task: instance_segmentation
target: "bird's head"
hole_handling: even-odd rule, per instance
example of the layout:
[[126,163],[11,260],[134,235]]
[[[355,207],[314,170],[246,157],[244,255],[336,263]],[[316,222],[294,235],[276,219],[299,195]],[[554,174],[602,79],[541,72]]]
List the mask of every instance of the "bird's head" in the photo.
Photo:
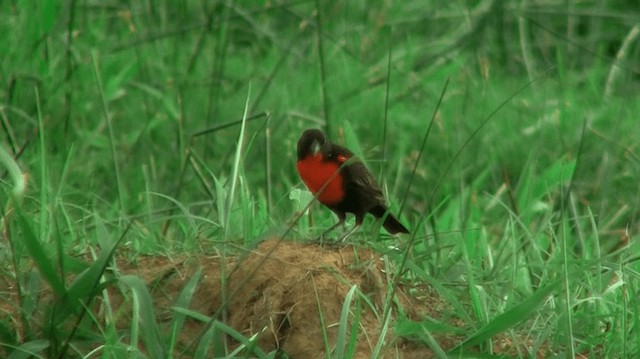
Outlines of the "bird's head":
[[323,148],[327,142],[326,138],[323,132],[317,129],[309,129],[304,131],[298,141],[297,148],[297,154],[298,160],[301,160],[309,156],[309,155],[314,156],[321,152]]

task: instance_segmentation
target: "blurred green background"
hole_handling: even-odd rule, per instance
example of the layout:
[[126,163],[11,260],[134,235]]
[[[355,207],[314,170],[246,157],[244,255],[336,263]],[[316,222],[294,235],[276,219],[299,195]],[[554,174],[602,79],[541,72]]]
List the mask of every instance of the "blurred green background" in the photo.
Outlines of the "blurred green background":
[[[170,204],[163,199],[143,194],[151,191],[165,194],[187,204],[211,198],[185,163],[190,150],[222,181],[229,175],[240,126],[222,127],[241,119],[247,100],[250,115],[269,114],[248,124],[243,163],[244,184],[255,198],[269,197],[275,223],[290,210],[286,192],[299,182],[293,169],[295,140],[303,128],[324,126],[336,142],[346,142],[342,129],[349,127],[357,137],[364,158],[384,163],[385,177],[392,185],[392,194],[400,194],[409,184],[407,180],[445,80],[451,81],[428,140],[408,202],[412,208],[421,208],[426,194],[441,179],[435,198],[442,198],[486,172],[491,176],[482,189],[494,193],[507,177],[515,184],[526,166],[540,171],[563,156],[576,157],[580,140],[585,141],[575,184],[586,202],[597,201],[593,209],[610,211],[637,200],[637,160],[624,154],[634,148],[636,103],[638,50],[636,35],[618,61],[615,57],[638,18],[639,5],[629,1],[589,2],[408,2],[404,3],[378,2],[289,2],[41,2],[20,1],[3,3],[2,116],[8,151],[20,155],[21,166],[31,175],[31,189],[39,183],[38,113],[40,109],[50,187],[83,207],[99,207],[106,216],[138,214],[150,205]],[[473,132],[503,101],[507,101],[478,133]],[[632,210],[619,224],[622,228],[637,214]],[[265,163],[265,150],[278,165]],[[206,129],[216,130],[194,138],[193,134]],[[266,149],[266,131],[270,131],[270,147]],[[467,140],[472,141],[454,158]],[[522,93],[515,92],[532,81]]]

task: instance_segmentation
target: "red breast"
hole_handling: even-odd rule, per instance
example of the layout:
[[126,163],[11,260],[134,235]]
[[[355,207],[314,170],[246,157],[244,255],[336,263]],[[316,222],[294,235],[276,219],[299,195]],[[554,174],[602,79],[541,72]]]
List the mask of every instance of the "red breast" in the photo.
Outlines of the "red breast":
[[343,180],[342,176],[339,172],[342,162],[346,161],[346,157],[342,156],[338,156],[338,162],[325,160],[321,152],[314,155],[309,155],[303,159],[297,162],[297,170],[304,183],[314,195],[318,194],[317,198],[322,203],[329,206],[339,204],[344,198],[345,194]]

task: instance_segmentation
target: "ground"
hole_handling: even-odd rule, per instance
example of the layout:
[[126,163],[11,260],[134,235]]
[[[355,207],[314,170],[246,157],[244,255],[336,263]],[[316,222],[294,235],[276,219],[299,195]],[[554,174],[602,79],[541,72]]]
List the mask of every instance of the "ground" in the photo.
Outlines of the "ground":
[[[138,262],[139,269],[131,268],[134,272],[148,279],[157,278],[161,272],[168,273],[154,292],[164,294],[155,296],[157,308],[169,308],[184,284],[196,270],[201,269],[204,274],[193,299],[191,309],[212,317],[224,305],[223,292],[228,299],[225,322],[248,337],[260,332],[259,346],[265,351],[280,349],[293,358],[324,357],[325,349],[322,330],[326,330],[330,349],[335,345],[342,308],[350,288],[354,285],[370,299],[369,303],[361,302],[357,344],[354,357],[359,358],[369,357],[381,333],[381,316],[389,285],[382,256],[366,249],[347,246],[339,248],[283,241],[272,239],[264,242],[245,256],[222,264],[218,257],[187,258],[172,263],[157,257],[146,257]],[[430,358],[433,354],[428,348],[417,346],[394,337],[391,329],[386,338],[386,351],[402,353],[401,358]],[[418,300],[406,294],[401,286],[397,292],[398,301],[409,314],[416,315],[425,311],[442,309],[442,300],[429,301],[422,297]],[[202,331],[203,324],[192,320],[183,331],[183,344],[187,344]],[[221,272],[228,272],[226,292],[221,291]],[[431,312],[431,316],[438,317],[438,312]]]
[[[393,265],[384,262],[385,256],[368,249],[349,245],[339,247],[271,239],[263,242],[255,249],[223,261],[220,256],[191,254],[182,257],[138,256],[133,260],[116,262],[121,275],[131,274],[143,279],[152,294],[156,318],[168,334],[176,300],[194,274],[201,277],[191,299],[189,309],[209,318],[217,318],[247,338],[257,335],[259,347],[266,352],[278,350],[292,358],[324,358],[328,349],[334,357],[343,307],[353,285],[358,289],[355,300],[351,301],[347,332],[347,339],[352,330],[356,333],[356,343],[353,352],[353,358],[369,358],[383,330],[383,309],[392,284],[386,274]],[[426,286],[401,284],[396,289],[392,303],[391,322],[385,334],[382,356],[397,358],[429,358],[435,355],[427,346],[394,335],[394,324],[399,312],[417,322],[427,317],[441,320],[443,313],[452,313],[446,302]],[[109,290],[109,303],[124,333],[131,325],[131,302],[129,293],[112,286]],[[207,327],[204,320],[187,319],[178,336],[177,353],[188,353],[194,349]],[[4,293],[14,293],[8,301],[0,301],[0,309],[18,324],[15,302],[15,289],[6,286]],[[465,338],[433,333],[435,339],[443,350],[450,349]],[[229,337],[226,345],[233,350],[241,343]],[[102,300],[95,303],[95,313],[103,313]],[[461,322],[449,317],[450,326],[462,326]],[[357,316],[357,328],[350,328]],[[43,298],[52,298],[44,290]],[[506,352],[512,352],[517,348],[505,348]],[[356,309],[355,301],[359,301],[359,313]],[[504,338],[493,341],[504,344]]]

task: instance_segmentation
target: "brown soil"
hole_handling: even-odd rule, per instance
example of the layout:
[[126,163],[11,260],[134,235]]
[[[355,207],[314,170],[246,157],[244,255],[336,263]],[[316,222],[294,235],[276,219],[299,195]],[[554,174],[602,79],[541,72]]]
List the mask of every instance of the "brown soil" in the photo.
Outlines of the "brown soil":
[[[259,333],[259,347],[267,352],[280,348],[292,358],[324,358],[326,349],[322,331],[327,333],[329,351],[335,347],[341,313],[348,292],[354,284],[369,300],[370,304],[361,300],[355,358],[368,358],[379,339],[382,327],[382,316],[388,285],[381,256],[368,249],[350,247],[331,248],[308,244],[274,240],[267,240],[243,257],[223,263],[217,258],[182,259],[172,263],[161,257],[143,257],[130,271],[148,280],[155,281],[154,299],[156,308],[164,308],[170,319],[168,310],[186,282],[199,268],[204,274],[192,301],[190,309],[209,316],[216,316],[248,338]],[[426,298],[414,299],[399,288],[396,294],[397,300],[409,314],[419,317],[425,314],[437,318],[444,305],[439,298]],[[391,325],[385,337],[384,357],[427,358],[434,356],[431,350],[394,338]],[[203,323],[193,320],[185,323],[180,339],[184,347],[195,343],[204,328]],[[221,281],[222,272],[226,272],[226,311],[218,312],[224,303]],[[441,345],[449,348],[453,343],[446,339]],[[429,308],[423,303],[432,303]]]

